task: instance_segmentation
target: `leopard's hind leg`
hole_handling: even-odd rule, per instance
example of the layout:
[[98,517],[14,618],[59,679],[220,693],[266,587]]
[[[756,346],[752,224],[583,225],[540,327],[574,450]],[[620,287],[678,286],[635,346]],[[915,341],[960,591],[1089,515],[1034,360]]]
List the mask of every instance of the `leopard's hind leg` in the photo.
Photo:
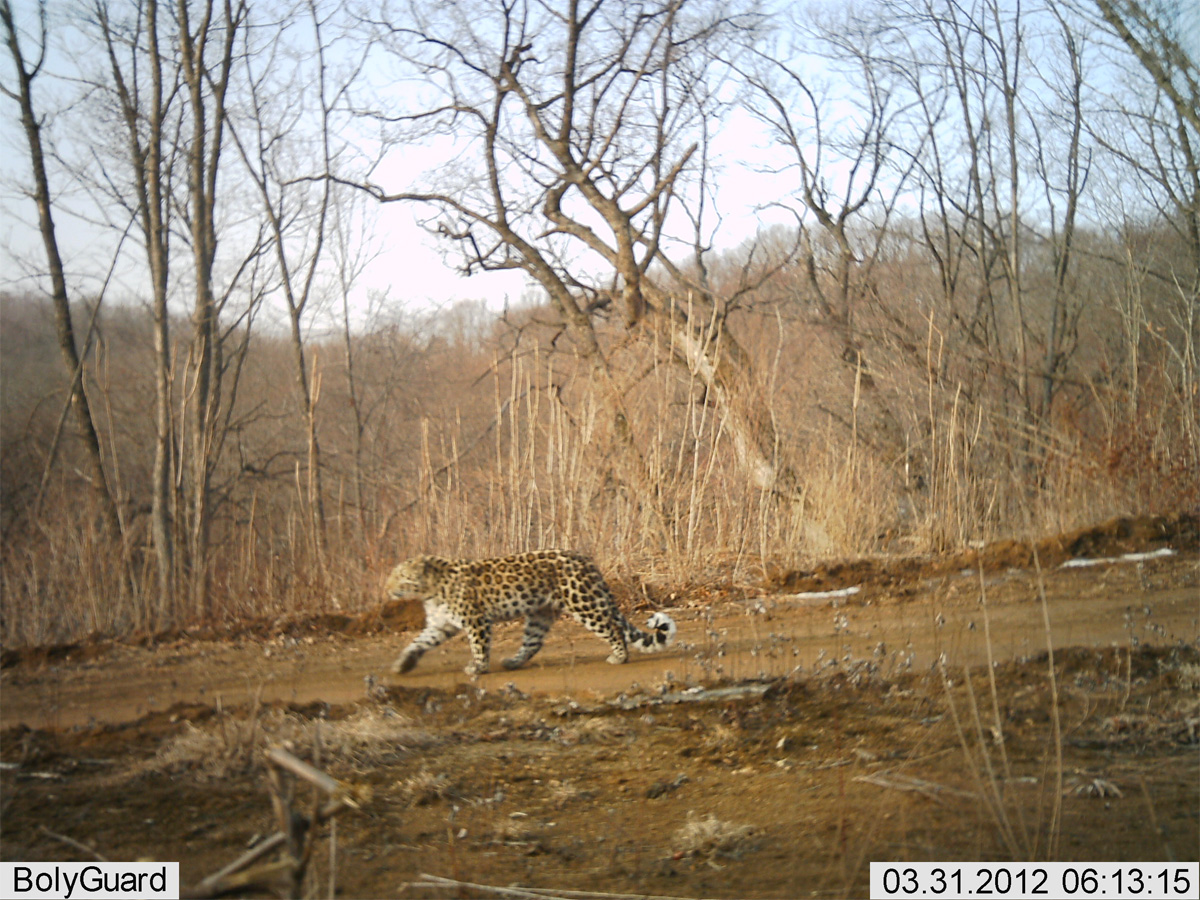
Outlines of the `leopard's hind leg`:
[[516,655],[510,658],[503,660],[502,665],[507,669],[515,669],[520,667],[536,654],[542,647],[546,635],[550,629],[554,620],[555,614],[552,608],[547,607],[527,614],[522,646]]
[[611,664],[624,664],[628,659],[628,651],[624,632],[617,619],[610,613],[606,615],[603,609],[587,609],[578,611],[572,610],[572,615],[586,628],[609,643],[612,651],[605,661]]

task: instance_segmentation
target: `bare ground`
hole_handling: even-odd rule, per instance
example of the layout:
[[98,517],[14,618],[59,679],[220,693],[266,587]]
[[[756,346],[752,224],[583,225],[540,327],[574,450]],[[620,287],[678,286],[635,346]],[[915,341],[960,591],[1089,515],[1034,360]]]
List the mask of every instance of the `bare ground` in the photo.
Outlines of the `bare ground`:
[[[410,677],[384,675],[406,638],[392,624],[419,625],[405,610],[388,610],[366,623],[336,618],[211,640],[179,636],[147,646],[107,643],[6,653],[0,683],[0,859],[83,859],[65,836],[111,859],[179,859],[185,884],[197,882],[274,828],[259,751],[270,742],[285,742],[309,757],[318,731],[325,769],[374,791],[370,804],[338,818],[335,883],[339,897],[454,896],[450,891],[414,885],[424,873],[484,884],[695,897],[866,896],[870,860],[1078,859],[1183,860],[1200,858],[1200,564],[1195,519],[1118,521],[1031,547],[1005,544],[966,558],[862,561],[805,572],[774,572],[765,586],[683,586],[651,596],[679,602],[680,644],[617,668],[602,663],[608,649],[573,623],[561,621],[529,668],[468,681],[461,639],[429,654]],[[1174,555],[1061,569],[1072,555],[1103,556],[1169,549]],[[327,895],[330,843],[324,840],[310,868],[310,890]],[[513,625],[497,635],[497,659],[519,642]],[[852,584],[862,590],[841,599],[802,595]]]

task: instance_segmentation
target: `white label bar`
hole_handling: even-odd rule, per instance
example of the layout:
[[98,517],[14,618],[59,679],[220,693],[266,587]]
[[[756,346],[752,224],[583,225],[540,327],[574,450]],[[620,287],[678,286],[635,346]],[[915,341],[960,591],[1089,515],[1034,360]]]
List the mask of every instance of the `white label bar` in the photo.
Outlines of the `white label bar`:
[[70,862],[0,862],[0,896],[14,900],[87,900],[91,898],[113,898],[117,900],[155,900],[162,898],[179,899],[179,862],[96,862],[92,863]]

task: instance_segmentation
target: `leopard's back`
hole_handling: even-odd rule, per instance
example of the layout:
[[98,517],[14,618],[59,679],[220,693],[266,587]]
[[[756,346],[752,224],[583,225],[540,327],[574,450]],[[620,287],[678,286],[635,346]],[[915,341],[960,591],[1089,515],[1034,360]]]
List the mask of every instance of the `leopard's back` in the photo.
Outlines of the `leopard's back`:
[[617,611],[611,592],[595,564],[587,557],[574,552],[558,550],[540,550],[503,557],[459,561],[444,595],[459,597],[464,611],[485,615],[494,622],[517,618],[548,608],[577,615],[586,612],[596,616],[610,617]]

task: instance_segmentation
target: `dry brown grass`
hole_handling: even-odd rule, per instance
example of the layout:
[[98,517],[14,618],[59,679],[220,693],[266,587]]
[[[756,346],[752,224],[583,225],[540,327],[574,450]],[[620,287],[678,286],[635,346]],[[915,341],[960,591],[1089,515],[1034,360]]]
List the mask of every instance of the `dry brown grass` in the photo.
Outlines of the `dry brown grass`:
[[724,857],[736,859],[753,849],[755,829],[750,825],[739,825],[719,819],[711,813],[701,816],[689,811],[688,820],[674,833],[673,842],[679,854],[690,856],[697,856],[713,861]]
[[[69,440],[51,471],[40,507],[33,506],[51,410],[22,378],[54,379],[52,370],[30,366],[27,375],[6,368],[3,419],[4,544],[0,577],[0,638],[6,646],[63,643],[92,634],[126,635],[200,626],[224,629],[248,620],[360,612],[378,603],[381,574],[398,558],[426,552],[477,557],[559,545],[589,552],[613,578],[651,585],[757,581],[769,565],[795,567],[818,559],[947,551],[992,540],[1062,532],[1124,513],[1186,511],[1199,505],[1200,413],[1186,399],[1197,348],[1166,326],[1146,340],[1162,367],[1145,366],[1141,383],[1082,379],[1063,388],[1062,411],[1032,425],[1017,414],[1003,387],[981,380],[960,337],[931,330],[933,319],[907,323],[915,353],[901,353],[901,336],[883,337],[867,353],[869,372],[846,364],[821,328],[803,320],[789,322],[749,307],[728,323],[758,363],[758,381],[744,402],[763,402],[779,436],[778,461],[796,474],[795,490],[760,491],[740,468],[728,428],[693,374],[672,359],[666,334],[603,332],[626,418],[615,423],[606,391],[528,310],[512,321],[519,333],[491,323],[453,338],[439,334],[437,320],[386,326],[356,339],[356,392],[352,396],[341,356],[319,352],[323,386],[317,419],[323,447],[326,520],[323,545],[314,533],[303,466],[305,433],[290,399],[273,387],[285,347],[264,336],[249,357],[238,397],[239,427],[229,436],[214,479],[222,486],[213,526],[209,606],[197,608],[182,581],[170,604],[158,597],[145,491],[152,437],[144,412],[147,384],[136,371],[107,372],[98,388],[115,490],[125,500],[124,539],[118,547],[105,537]],[[105,365],[114,365],[123,333],[114,327]],[[628,428],[636,459],[619,437]],[[52,339],[34,329],[30,346]]]
[[[262,752],[273,743],[308,752],[318,744],[326,766],[337,772],[364,772],[438,743],[438,738],[386,707],[361,708],[347,717],[331,721],[307,718],[278,708],[255,709],[244,714],[221,714],[199,725],[186,721],[182,732],[165,740],[153,759],[142,766],[147,771],[175,774],[206,781],[225,778],[234,773],[262,768]],[[413,797],[440,796],[446,786],[432,775],[422,781],[419,777],[409,792]]]

